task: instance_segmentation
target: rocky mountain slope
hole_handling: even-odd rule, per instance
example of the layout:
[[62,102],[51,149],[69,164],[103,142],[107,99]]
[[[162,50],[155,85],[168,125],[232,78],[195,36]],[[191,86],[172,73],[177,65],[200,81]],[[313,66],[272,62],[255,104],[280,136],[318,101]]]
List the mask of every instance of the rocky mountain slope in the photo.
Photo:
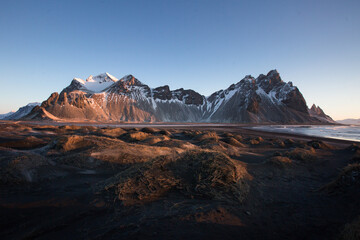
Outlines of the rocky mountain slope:
[[332,123],[336,123],[330,116],[326,115],[322,109],[314,104],[313,104],[309,111],[310,116],[314,117],[321,121]]
[[10,111],[10,112],[2,114],[0,114],[0,120],[3,119],[4,119],[9,116],[13,114],[14,113],[16,112],[14,111]]
[[37,102],[33,102],[35,103],[30,103],[25,106],[21,107],[15,112],[10,113],[2,118],[2,119],[7,120],[16,120],[21,118],[27,115],[32,111],[35,106],[39,106],[41,104]]
[[314,123],[329,122],[327,118],[323,116],[324,112],[309,110],[299,89],[290,82],[283,82],[277,70],[272,70],[266,75],[261,75],[256,78],[249,75],[237,83],[230,86],[226,89],[218,91],[207,97],[192,90],[179,89],[171,90],[167,85],[155,88],[151,88],[131,75],[127,75],[119,80],[108,73],[101,74],[95,77],[91,76],[85,80],[74,78],[70,85],[62,90],[60,94],[55,92],[39,106],[34,108],[24,119],[74,120],[78,121],[89,120],[99,121],[152,122],[202,122],[251,123]]

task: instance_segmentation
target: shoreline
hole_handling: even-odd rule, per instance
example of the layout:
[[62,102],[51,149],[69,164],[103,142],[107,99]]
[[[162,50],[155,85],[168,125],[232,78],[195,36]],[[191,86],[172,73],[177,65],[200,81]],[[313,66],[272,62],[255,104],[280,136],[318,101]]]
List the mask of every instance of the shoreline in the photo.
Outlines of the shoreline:
[[310,141],[311,140],[323,141],[332,144],[342,146],[349,144],[359,144],[360,142],[355,140],[335,138],[318,136],[314,136],[298,133],[291,133],[251,129],[252,127],[263,126],[350,126],[352,125],[340,124],[287,124],[261,123],[191,123],[167,122],[145,123],[119,123],[97,122],[64,122],[42,121],[22,121],[4,120],[0,120],[0,124],[12,124],[35,125],[65,126],[70,125],[86,127],[89,126],[100,127],[123,128],[143,128],[148,127],[174,129],[196,129],[220,131],[235,132],[248,135],[266,137],[277,137],[283,139],[290,138],[298,140]]

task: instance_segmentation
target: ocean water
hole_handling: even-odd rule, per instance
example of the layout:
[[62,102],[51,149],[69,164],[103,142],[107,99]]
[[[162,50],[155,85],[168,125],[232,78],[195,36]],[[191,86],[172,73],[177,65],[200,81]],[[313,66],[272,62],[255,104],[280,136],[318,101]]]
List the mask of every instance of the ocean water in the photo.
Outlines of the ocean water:
[[272,125],[268,126],[262,126],[250,127],[253,129],[271,132],[289,133],[296,134],[306,135],[311,136],[324,137],[338,139],[356,141],[360,142],[360,126],[350,125],[352,126],[336,126],[330,125],[324,126],[302,125],[304,126],[284,125]]

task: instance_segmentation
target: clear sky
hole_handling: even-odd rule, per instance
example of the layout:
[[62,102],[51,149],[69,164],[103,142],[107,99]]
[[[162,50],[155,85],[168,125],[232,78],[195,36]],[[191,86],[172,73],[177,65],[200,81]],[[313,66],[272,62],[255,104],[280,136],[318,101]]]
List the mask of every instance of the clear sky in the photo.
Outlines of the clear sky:
[[70,83],[74,77],[87,78],[90,74],[94,75],[107,72],[119,78],[127,74],[132,74],[150,87],[155,87],[168,84],[172,90],[180,87],[193,89],[206,96],[239,81],[246,75],[250,74],[256,77],[261,73],[266,73],[272,69],[277,69],[284,81],[292,81],[302,92],[309,106],[314,103],[323,108],[325,112],[335,119],[351,118],[360,118],[360,0],[313,0],[309,1],[275,0],[252,1],[228,0],[188,0],[100,1],[30,0],[26,1],[8,0],[0,0],[0,113],[4,113],[18,108],[30,102],[43,101],[53,92],[59,92]]

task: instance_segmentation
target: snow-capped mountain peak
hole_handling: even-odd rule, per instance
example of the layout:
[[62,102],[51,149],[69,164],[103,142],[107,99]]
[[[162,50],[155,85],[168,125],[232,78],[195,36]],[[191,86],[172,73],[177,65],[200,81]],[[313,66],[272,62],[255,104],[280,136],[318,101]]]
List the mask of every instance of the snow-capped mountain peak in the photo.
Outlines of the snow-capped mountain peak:
[[100,83],[109,82],[117,82],[118,80],[117,78],[113,76],[106,72],[107,73],[100,74],[96,76],[90,75],[86,80],[86,82],[96,82]]
[[38,102],[33,102],[28,104],[25,106],[32,107],[38,106],[41,104]]
[[97,93],[101,92],[105,89],[109,87],[113,84],[118,81],[118,79],[112,75],[106,72],[107,73],[100,74],[96,76],[91,75],[85,80],[79,78],[75,78],[73,79],[77,82],[82,86],[79,86],[80,90],[91,91],[89,92]]

